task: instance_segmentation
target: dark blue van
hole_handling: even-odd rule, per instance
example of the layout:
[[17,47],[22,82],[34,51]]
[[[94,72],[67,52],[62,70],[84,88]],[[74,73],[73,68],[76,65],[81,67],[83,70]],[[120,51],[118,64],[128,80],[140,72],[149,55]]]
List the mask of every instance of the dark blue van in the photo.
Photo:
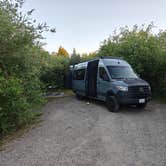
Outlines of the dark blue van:
[[107,106],[110,111],[118,111],[120,105],[135,105],[139,108],[144,108],[147,104],[147,103],[151,98],[151,89],[149,84],[145,81],[138,77],[138,76],[133,70],[131,66],[124,60],[120,58],[108,57],[103,57],[86,62],[75,65],[73,69],[72,88],[78,98],[86,97],[100,100],[105,101]]

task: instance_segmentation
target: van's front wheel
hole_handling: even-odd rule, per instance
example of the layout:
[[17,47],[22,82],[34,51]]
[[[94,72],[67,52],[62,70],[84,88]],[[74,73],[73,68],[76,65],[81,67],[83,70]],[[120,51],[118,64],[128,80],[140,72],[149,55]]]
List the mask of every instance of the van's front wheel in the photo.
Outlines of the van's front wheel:
[[114,96],[108,96],[106,100],[106,105],[109,111],[113,112],[117,112],[119,109],[119,104],[117,100]]

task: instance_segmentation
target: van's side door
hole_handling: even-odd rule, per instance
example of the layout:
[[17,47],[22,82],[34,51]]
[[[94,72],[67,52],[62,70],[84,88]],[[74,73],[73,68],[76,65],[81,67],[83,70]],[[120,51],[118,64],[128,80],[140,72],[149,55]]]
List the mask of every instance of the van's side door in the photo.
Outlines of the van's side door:
[[98,72],[97,87],[97,97],[101,100],[105,100],[106,96],[106,94],[108,90],[110,87],[110,80],[108,75],[104,67],[100,66],[99,65]]

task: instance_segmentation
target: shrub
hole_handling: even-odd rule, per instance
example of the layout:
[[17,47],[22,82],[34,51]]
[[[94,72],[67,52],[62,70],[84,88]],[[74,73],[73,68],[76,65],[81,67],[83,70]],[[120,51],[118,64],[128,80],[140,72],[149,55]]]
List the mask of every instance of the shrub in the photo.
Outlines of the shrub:
[[34,22],[30,17],[32,10],[25,14],[20,13],[20,7],[22,7],[22,0],[2,0],[0,3],[0,67],[0,135],[4,134],[13,129],[21,126],[27,124],[32,121],[36,114],[31,110],[35,106],[43,102],[42,89],[43,84],[40,79],[41,73],[42,68],[48,64],[50,60],[47,53],[41,49],[41,43],[39,42],[42,37],[42,32],[48,30],[47,24],[40,24],[36,26],[32,23]]
[[70,59],[62,56],[53,56],[55,57],[51,57],[51,64],[49,66],[45,66],[42,71],[43,71],[41,75],[41,79],[47,89],[48,86],[56,86],[58,88],[63,88],[64,86],[64,81],[65,75],[69,67],[70,60],[68,60]]
[[[1,76],[0,79],[0,134],[2,134],[6,132],[10,129],[21,125],[25,122],[27,123],[29,120],[29,116],[27,116],[28,114],[26,113],[29,108],[30,108],[30,104],[27,101],[27,99],[24,94],[24,90],[21,84],[22,84],[22,81],[18,79],[13,77],[6,79],[5,78]],[[22,116],[26,114],[26,116]]]

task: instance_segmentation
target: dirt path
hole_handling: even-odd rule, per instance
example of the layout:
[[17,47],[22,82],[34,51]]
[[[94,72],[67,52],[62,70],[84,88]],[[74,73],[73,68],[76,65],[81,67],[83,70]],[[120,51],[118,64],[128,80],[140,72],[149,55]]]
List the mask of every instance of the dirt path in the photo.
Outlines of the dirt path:
[[103,104],[94,102],[87,106],[86,101],[79,101],[74,98],[76,97],[68,97],[52,101],[43,108],[44,113],[41,125],[33,129],[23,136],[23,137],[13,141],[5,151],[0,152],[0,166],[166,166],[166,105],[158,104],[154,102],[150,103],[146,110],[141,111],[133,108],[122,108],[119,113],[112,113],[107,111]]

